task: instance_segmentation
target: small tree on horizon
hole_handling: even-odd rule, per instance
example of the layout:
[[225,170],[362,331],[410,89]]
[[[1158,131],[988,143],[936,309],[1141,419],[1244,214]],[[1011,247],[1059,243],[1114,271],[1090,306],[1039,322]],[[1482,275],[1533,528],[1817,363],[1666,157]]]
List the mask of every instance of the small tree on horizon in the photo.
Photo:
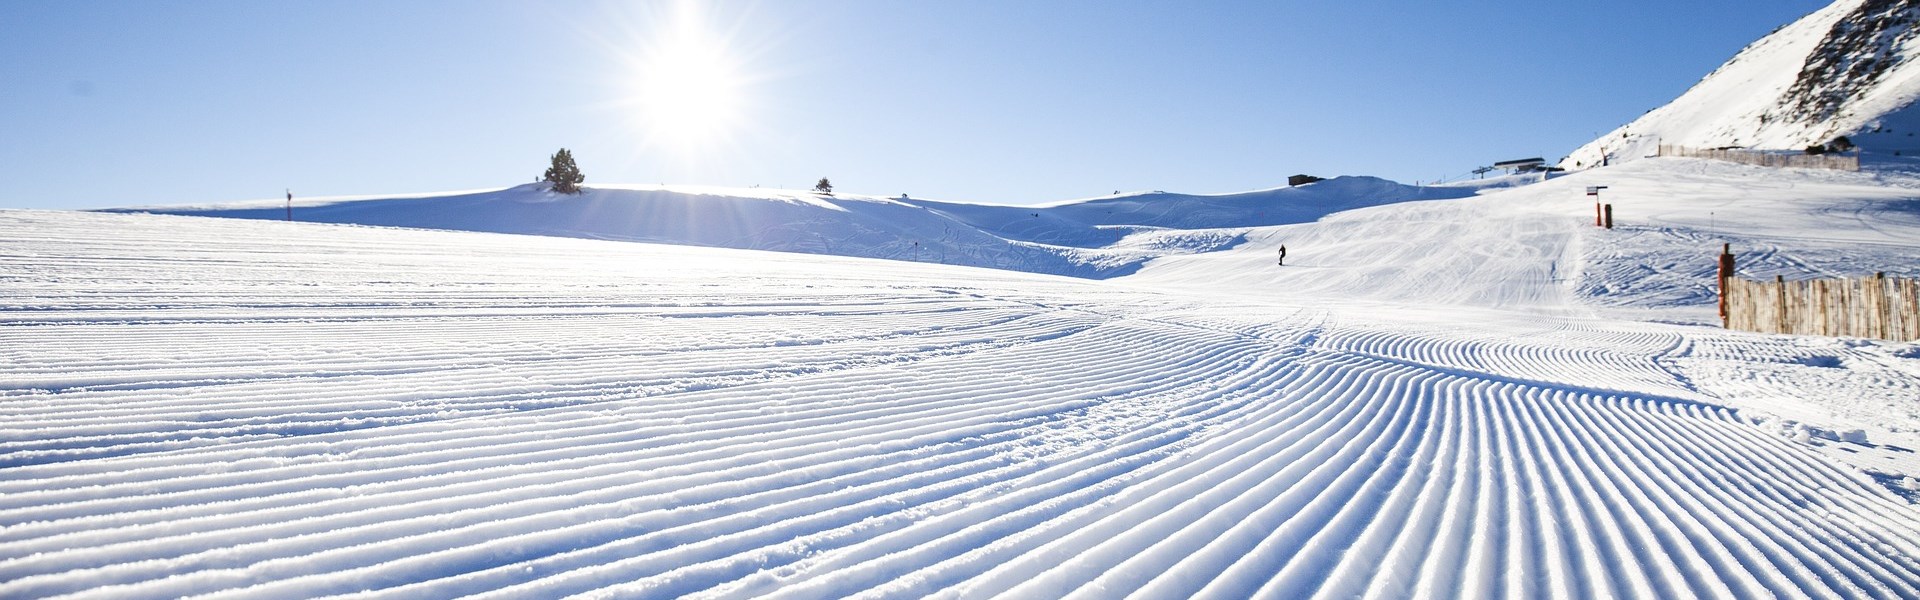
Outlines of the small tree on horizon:
[[562,148],[551,157],[551,166],[546,171],[543,177],[543,181],[551,183],[551,189],[556,192],[570,194],[578,194],[581,190],[579,184],[584,182],[584,176],[575,163],[569,150]]
[[832,185],[828,178],[822,177],[813,188],[815,192],[826,194],[831,194],[832,190]]

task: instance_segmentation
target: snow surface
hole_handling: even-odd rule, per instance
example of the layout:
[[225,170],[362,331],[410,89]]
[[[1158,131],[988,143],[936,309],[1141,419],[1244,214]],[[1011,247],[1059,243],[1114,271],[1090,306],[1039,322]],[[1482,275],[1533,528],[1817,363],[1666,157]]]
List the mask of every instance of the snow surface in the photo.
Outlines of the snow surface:
[[[1710,327],[1712,254],[1733,242],[1746,274],[1912,272],[1920,257],[1920,185],[1903,173],[1772,170],[1663,158],[1520,186],[1417,188],[1358,178],[1235,196],[1129,196],[1030,208],[766,192],[607,190],[576,200],[520,191],[295,207],[303,218],[749,246],[781,242],[806,254],[520,235],[136,214],[0,211],[0,597],[854,597],[1920,597],[1920,512],[1910,502],[1920,426],[1920,345],[1750,334]],[[1096,280],[822,253],[873,255],[906,234],[947,244],[948,256],[1013,255]],[[1587,185],[1608,185],[1619,228],[1594,229]],[[840,228],[834,247],[807,247],[792,218]],[[638,214],[701,228],[656,227]]]

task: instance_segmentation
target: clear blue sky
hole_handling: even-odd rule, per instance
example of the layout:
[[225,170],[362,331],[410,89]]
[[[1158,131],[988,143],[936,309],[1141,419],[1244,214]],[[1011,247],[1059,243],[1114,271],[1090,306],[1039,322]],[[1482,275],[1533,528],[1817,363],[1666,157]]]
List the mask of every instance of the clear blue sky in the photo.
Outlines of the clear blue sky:
[[12,0],[0,8],[0,207],[79,208],[276,198],[288,187],[301,196],[404,193],[506,186],[533,181],[558,147],[570,148],[589,181],[807,187],[824,175],[846,192],[1016,204],[1083,198],[1123,190],[1225,192],[1278,186],[1291,174],[1368,174],[1409,182],[1451,177],[1497,160],[1541,156],[1554,161],[1585,141],[1671,99],[1753,40],[1827,3],[1809,0],[1547,2],[1067,1],[774,0],[689,3],[447,0],[101,2]]

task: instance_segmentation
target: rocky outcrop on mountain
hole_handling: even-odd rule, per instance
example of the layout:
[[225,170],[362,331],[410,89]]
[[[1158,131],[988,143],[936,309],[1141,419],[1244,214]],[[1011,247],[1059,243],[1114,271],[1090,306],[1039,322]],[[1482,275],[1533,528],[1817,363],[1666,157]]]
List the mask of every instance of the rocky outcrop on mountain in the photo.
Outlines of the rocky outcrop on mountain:
[[1561,164],[1568,168],[1590,168],[1657,153],[1659,144],[1709,149],[1733,147],[1768,150],[1799,150],[1825,144],[1843,136],[1866,152],[1920,154],[1920,108],[1920,61],[1920,0],[1840,0],[1754,42],[1669,104],[1656,109],[1572,152]]
[[1835,23],[1810,55],[1783,99],[1781,115],[1787,122],[1815,126],[1832,123],[1849,105],[1851,100],[1865,96],[1910,58],[1903,50],[1920,31],[1913,26],[1920,17],[1920,0],[1869,0]]

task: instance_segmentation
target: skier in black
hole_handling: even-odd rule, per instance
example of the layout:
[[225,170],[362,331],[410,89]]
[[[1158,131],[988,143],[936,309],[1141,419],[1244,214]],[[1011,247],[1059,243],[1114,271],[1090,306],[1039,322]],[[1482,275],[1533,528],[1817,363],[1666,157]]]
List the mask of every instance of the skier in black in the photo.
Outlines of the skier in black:
[[1280,245],[1278,252],[1278,265],[1284,265],[1284,260],[1287,254],[1286,246]]

